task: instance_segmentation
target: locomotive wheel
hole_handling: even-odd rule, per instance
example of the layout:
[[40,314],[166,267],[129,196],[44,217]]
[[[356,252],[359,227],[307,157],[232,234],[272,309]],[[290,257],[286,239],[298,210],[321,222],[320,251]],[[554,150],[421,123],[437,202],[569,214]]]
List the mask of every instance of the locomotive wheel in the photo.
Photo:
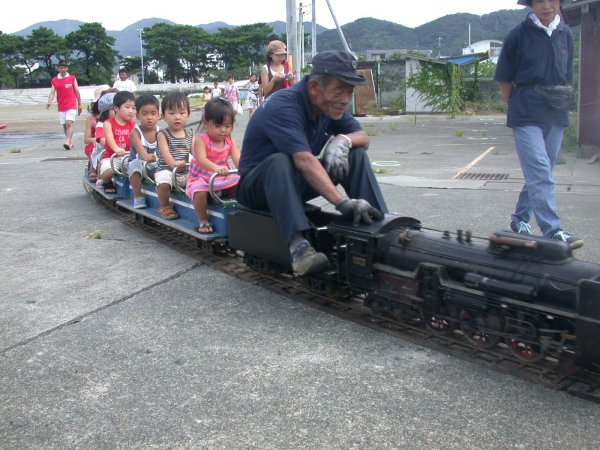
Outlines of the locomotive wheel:
[[500,321],[498,317],[493,315],[489,315],[485,313],[466,310],[463,310],[460,317],[461,321],[461,328],[467,341],[476,347],[488,349],[496,346],[499,341],[499,336],[486,332],[485,329],[500,330]]
[[[510,337],[506,338],[506,343],[512,354],[522,361],[530,363],[540,362],[545,356],[545,352],[542,351],[541,343],[538,336],[523,336],[521,337]],[[509,327],[506,331],[510,334],[514,334],[514,330]]]
[[442,316],[438,316],[425,310],[421,314],[421,319],[425,325],[427,329],[438,335],[446,336],[451,334],[454,332],[455,328],[454,324],[446,319]]

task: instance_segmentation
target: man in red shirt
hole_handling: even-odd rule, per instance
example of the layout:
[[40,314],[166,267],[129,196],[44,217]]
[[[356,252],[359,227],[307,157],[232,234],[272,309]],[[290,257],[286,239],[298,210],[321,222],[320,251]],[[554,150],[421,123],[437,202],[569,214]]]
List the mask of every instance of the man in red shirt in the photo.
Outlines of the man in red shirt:
[[73,123],[77,115],[81,114],[82,110],[81,97],[77,82],[75,76],[68,73],[68,63],[64,60],[60,60],[58,65],[59,73],[51,81],[52,87],[48,98],[47,109],[49,110],[56,93],[59,113],[59,121],[62,126],[67,140],[63,146],[66,150],[70,150],[73,146],[72,138],[73,136]]

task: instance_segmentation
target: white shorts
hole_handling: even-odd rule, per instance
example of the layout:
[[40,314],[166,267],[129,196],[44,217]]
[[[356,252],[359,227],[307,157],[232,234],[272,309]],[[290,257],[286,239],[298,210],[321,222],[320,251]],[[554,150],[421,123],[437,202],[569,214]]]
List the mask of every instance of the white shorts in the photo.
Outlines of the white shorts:
[[101,144],[96,144],[96,146],[92,152],[90,159],[91,159],[94,168],[99,169],[99,165],[102,155],[103,154],[105,149],[104,148]]
[[[160,170],[155,173],[155,182],[157,186],[164,184],[168,184],[172,189],[173,185],[173,172],[169,170]],[[176,176],[178,188],[185,189],[187,181],[187,177],[188,173],[177,174]]]
[[[106,158],[101,160],[100,165],[100,174],[101,174],[108,170],[112,168],[111,165],[111,160],[110,158]],[[121,156],[123,157],[114,157],[113,162],[115,170],[120,171],[122,170],[122,163],[125,156]]]
[[59,112],[59,121],[61,125],[65,125],[66,121],[69,121],[74,122],[78,112],[77,109],[71,109],[65,112]]

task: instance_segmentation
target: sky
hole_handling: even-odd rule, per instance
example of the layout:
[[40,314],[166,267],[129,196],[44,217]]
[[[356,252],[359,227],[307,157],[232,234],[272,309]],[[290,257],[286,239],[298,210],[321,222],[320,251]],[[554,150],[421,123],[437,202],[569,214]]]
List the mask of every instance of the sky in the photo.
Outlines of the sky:
[[[124,0],[107,2],[28,0],[26,13],[22,8],[4,8],[0,20],[0,31],[7,34],[14,33],[41,22],[68,19],[84,22],[100,22],[106,30],[119,31],[139,20],[155,17],[168,20],[181,25],[198,25],[216,22],[222,22],[236,26],[261,22],[286,21],[286,0],[225,0],[222,4],[218,1],[181,0],[168,7],[169,3],[162,0],[144,0],[138,1]],[[343,25],[361,18],[371,17],[392,22],[413,28],[449,14],[466,13],[481,15],[504,9],[520,9],[515,0],[328,0],[339,25]],[[335,23],[326,0],[314,0],[317,23],[327,28],[335,28]],[[296,5],[303,4],[305,20],[312,21],[312,0],[295,1]]]

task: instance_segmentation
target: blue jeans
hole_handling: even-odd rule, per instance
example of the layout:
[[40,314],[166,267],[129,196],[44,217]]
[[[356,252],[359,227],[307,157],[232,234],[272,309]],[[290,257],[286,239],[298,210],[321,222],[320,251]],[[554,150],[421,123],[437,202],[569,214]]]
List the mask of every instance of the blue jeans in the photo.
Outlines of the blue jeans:
[[555,182],[552,172],[558,158],[563,136],[563,126],[548,126],[544,128],[536,126],[513,127],[513,132],[516,148],[525,180],[525,184],[520,193],[512,220],[529,222],[532,211],[544,236],[552,237],[555,232],[561,229],[560,218],[557,212],[557,205],[555,191]]

